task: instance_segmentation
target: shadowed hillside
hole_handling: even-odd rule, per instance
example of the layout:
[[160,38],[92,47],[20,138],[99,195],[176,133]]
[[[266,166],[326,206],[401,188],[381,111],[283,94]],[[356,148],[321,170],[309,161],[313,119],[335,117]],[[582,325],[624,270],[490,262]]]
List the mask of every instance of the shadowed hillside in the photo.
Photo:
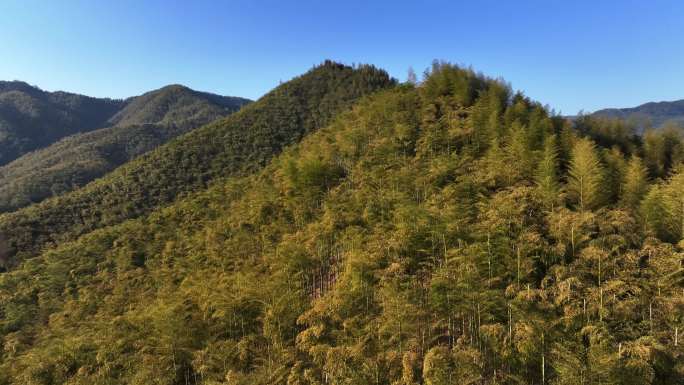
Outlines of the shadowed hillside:
[[100,99],[64,92],[46,92],[22,82],[8,82],[0,81],[0,166],[5,164],[28,152],[48,145],[64,137],[81,132],[91,131],[108,125],[107,121],[127,103],[121,100]]
[[122,164],[155,148],[172,138],[234,112],[247,103],[246,99],[220,96],[196,91],[180,86],[169,86],[128,100],[125,107],[106,123],[116,125],[67,137],[54,144],[27,154],[0,168],[0,212],[11,211],[75,189],[101,176]]

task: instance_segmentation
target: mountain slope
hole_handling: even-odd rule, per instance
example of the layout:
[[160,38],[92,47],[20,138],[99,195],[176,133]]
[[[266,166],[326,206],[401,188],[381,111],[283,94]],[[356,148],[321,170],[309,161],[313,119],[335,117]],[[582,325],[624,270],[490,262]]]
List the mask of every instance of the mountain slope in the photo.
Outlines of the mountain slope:
[[593,115],[604,117],[625,119],[626,120],[632,120],[638,123],[642,128],[651,126],[656,128],[662,126],[667,122],[672,122],[684,126],[684,100],[667,102],[654,102],[646,103],[636,107],[630,108],[614,108],[604,109],[594,112]]
[[[630,154],[621,153],[610,143],[601,148],[537,104],[510,92],[504,84],[440,63],[420,86],[405,85],[375,94],[287,150],[255,175],[229,178],[144,217],[99,230],[45,252],[2,276],[0,287],[0,334],[4,350],[0,360],[0,383],[145,384],[152,378],[159,384],[429,384],[680,384],[684,379],[684,347],[676,339],[684,324],[682,225],[681,190],[684,186],[684,169],[671,168],[667,182],[651,184],[637,154],[649,154],[636,140]],[[673,239],[658,239],[658,225]]]
[[158,90],[147,93],[129,100],[126,106],[108,120],[111,124],[121,126],[148,124],[172,124],[182,126],[189,124],[195,126],[208,123],[219,117],[227,115],[250,101],[244,98],[223,96],[195,91],[180,85],[170,85]]
[[394,81],[385,72],[368,65],[352,68],[329,61],[301,76],[281,85],[260,99],[225,119],[192,131],[125,165],[106,176],[78,190],[0,217],[0,234],[6,239],[10,249],[9,256],[19,253],[18,260],[30,256],[49,243],[60,243],[97,228],[139,216],[158,206],[172,202],[179,195],[204,187],[216,178],[252,171],[262,166],[285,146],[297,141],[306,134],[323,126],[337,113],[347,108],[362,96],[393,85]]
[[234,112],[247,103],[246,99],[220,96],[196,91],[180,86],[170,86],[127,100],[127,105],[106,123],[115,125],[90,132],[67,137],[54,144],[27,154],[0,168],[0,212],[11,211],[75,189],[105,174],[120,165],[157,147],[172,138]]
[[62,138],[76,133],[89,131],[106,126],[108,120],[126,104],[120,100],[101,99],[63,92],[46,92],[22,82],[10,82],[0,81],[0,166],[5,164],[28,152],[48,145]]

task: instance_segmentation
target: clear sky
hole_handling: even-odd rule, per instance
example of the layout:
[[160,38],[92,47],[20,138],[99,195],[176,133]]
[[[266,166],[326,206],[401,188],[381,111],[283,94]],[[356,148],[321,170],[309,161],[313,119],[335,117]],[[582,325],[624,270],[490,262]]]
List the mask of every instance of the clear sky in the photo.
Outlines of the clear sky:
[[347,63],[371,63],[388,70],[394,76],[404,81],[410,65],[420,74],[435,58],[466,65],[493,77],[502,77],[529,96],[567,114],[604,108],[633,106],[648,101],[684,99],[684,1],[673,0],[569,1],[554,0],[480,1],[405,1],[393,0],[297,1],[99,0],[0,0],[0,80],[23,80],[47,90],[64,90],[96,96],[127,97],[172,83],[180,83],[200,90],[255,99],[279,83],[299,74],[327,58]]

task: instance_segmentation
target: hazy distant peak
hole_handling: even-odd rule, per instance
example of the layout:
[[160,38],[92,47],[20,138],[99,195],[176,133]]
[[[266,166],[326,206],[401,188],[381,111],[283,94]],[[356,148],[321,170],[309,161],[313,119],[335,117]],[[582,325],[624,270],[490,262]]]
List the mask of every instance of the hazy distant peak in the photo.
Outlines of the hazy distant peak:
[[684,99],[673,101],[649,102],[636,107],[626,108],[609,108],[596,111],[592,114],[597,116],[626,119],[637,121],[642,126],[647,126],[660,127],[665,123],[670,121],[682,124],[684,124]]
[[[248,99],[222,96],[193,90],[180,84],[171,84],[139,96],[127,99],[127,105],[108,120],[110,124],[119,125],[125,125],[155,123],[162,123],[181,118],[188,120],[204,120],[208,122],[221,115],[225,115],[226,110],[233,111],[250,102]],[[206,114],[206,119],[201,118]]]

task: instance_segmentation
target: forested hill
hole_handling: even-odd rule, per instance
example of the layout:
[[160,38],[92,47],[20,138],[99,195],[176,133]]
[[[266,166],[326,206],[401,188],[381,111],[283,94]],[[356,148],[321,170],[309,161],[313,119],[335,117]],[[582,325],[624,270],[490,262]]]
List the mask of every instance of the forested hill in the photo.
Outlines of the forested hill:
[[604,109],[594,112],[595,117],[596,116],[625,119],[634,121],[641,127],[651,127],[658,128],[669,122],[684,127],[684,100],[667,102],[654,102],[646,103],[636,107],[630,108],[614,108]]
[[15,261],[32,255],[47,245],[75,239],[79,235],[100,227],[117,223],[147,213],[157,206],[170,203],[181,194],[205,187],[215,178],[253,171],[264,165],[285,146],[297,142],[305,135],[327,124],[337,114],[365,95],[395,85],[394,81],[383,71],[370,66],[350,67],[328,61],[305,74],[279,86],[257,101],[224,119],[194,130],[123,166],[82,188],[15,212],[0,216],[0,236],[5,239],[5,251],[0,259]]
[[235,112],[250,101],[242,98],[227,97],[195,91],[186,87],[173,85],[126,100],[124,107],[101,124],[105,127],[86,133],[72,135],[44,148],[28,153],[8,164],[0,167],[0,213],[14,210],[75,189],[105,174],[120,165],[158,146],[179,135]]
[[81,132],[85,132],[106,126],[108,120],[125,105],[125,101],[93,98],[81,95],[63,92],[46,92],[22,82],[16,81],[12,82],[0,81],[0,166],[5,164],[28,152],[48,145],[66,136]]
[[125,107],[109,119],[109,123],[121,126],[148,124],[167,124],[184,125],[184,121],[194,126],[208,123],[220,117],[235,111],[251,101],[243,98],[223,96],[196,91],[180,85],[170,85],[158,90],[147,93],[130,99]]
[[[419,85],[404,84],[363,99],[324,128],[305,137],[252,176],[227,178],[140,218],[98,230],[28,259],[0,277],[0,384],[148,384],[275,384],[301,385],[381,384],[385,385],[508,384],[684,384],[684,267],[684,166],[683,138],[654,136],[653,145],[618,128],[620,124],[587,116],[574,123],[556,116],[503,84],[450,65],[437,63]],[[258,102],[229,119],[244,119],[250,109],[267,108]],[[191,162],[177,161],[180,170]]]

